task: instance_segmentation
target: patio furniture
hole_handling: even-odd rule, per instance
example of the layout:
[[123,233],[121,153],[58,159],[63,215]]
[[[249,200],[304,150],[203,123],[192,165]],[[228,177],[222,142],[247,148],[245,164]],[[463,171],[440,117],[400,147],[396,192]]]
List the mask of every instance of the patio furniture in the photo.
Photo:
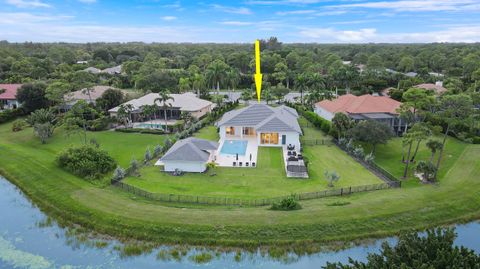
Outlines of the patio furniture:
[[297,161],[299,160],[295,157],[291,156],[286,160],[291,161]]
[[252,162],[252,167],[255,167],[255,162]]
[[233,164],[234,168],[236,166],[236,162],[234,160]]
[[288,156],[291,156],[292,154],[291,150],[290,152],[289,150],[287,153]]
[[249,166],[249,162],[246,162],[245,165],[247,168]]
[[242,167],[242,162],[239,162],[239,166]]
[[294,151],[292,151],[292,156],[296,156],[298,154]]
[[299,160],[303,160],[303,155],[302,154],[298,154],[297,157]]

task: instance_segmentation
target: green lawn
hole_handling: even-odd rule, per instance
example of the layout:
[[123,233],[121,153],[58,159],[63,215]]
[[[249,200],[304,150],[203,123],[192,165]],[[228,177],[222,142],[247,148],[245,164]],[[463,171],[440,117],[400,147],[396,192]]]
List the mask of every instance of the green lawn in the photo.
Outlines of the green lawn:
[[[449,170],[445,164],[438,185],[415,185],[408,188],[395,189],[357,194],[345,197],[333,197],[300,202],[304,209],[292,212],[271,211],[264,207],[256,208],[235,208],[191,206],[165,204],[144,200],[113,187],[98,187],[59,168],[54,161],[56,154],[68,144],[81,143],[78,137],[66,138],[62,132],[56,132],[54,138],[46,145],[41,145],[37,138],[33,137],[31,128],[16,134],[11,132],[11,123],[0,125],[0,173],[20,188],[42,211],[63,224],[75,223],[88,229],[125,239],[135,238],[162,243],[214,244],[245,247],[263,245],[313,247],[318,246],[317,242],[341,241],[376,236],[391,235],[405,229],[421,228],[480,218],[480,145],[463,145],[464,150],[449,150],[453,143],[447,143],[446,154],[452,155]],[[128,163],[132,155],[141,157],[147,145],[153,146],[162,140],[162,136],[105,132],[91,134],[122,164]],[[339,158],[337,165],[344,168],[338,172],[343,176],[352,167]],[[326,151],[335,147],[321,147]],[[342,202],[345,206],[331,206]],[[324,156],[330,155],[325,151]]]
[[[328,189],[327,182],[323,175],[325,170],[334,171],[340,174],[341,178],[335,185],[336,188],[354,186],[376,184],[383,182],[335,146],[319,146],[304,146],[304,154],[310,161],[309,174],[310,178],[306,180],[287,178],[285,172],[280,148],[259,147],[257,168],[234,168],[218,167],[214,169],[215,176],[211,176],[212,172],[200,173],[188,173],[180,177],[161,172],[158,167],[151,166],[141,169],[141,177],[128,177],[124,182],[148,191],[156,193],[227,197],[236,198],[264,198],[288,195],[294,193],[314,192]],[[215,127],[209,126],[200,130],[195,136],[201,138],[218,141],[218,135]],[[318,137],[326,138],[321,131],[311,127],[303,127],[303,131],[311,138]],[[305,125],[305,121],[300,123]]]
[[[385,145],[378,145],[375,154],[375,162],[382,167],[398,178],[403,177],[404,169],[405,165],[402,161],[402,138],[394,138]],[[450,169],[457,159],[458,156],[463,152],[467,145],[467,144],[449,136],[446,143],[446,149],[443,156],[439,172],[439,178],[443,178],[446,172]],[[415,164],[416,163],[421,160],[430,160],[431,152],[426,146],[426,141],[423,141],[420,146],[415,163],[410,164],[409,168],[408,179],[414,179],[413,173]],[[370,152],[371,147],[365,145],[365,152]],[[436,139],[441,141],[442,137],[437,137]],[[418,179],[414,181],[418,183]],[[412,153],[413,155],[413,148]]]
[[213,141],[218,142],[219,138],[218,131],[217,133],[217,128],[214,126],[206,126],[193,135],[194,136],[198,138],[209,140]]

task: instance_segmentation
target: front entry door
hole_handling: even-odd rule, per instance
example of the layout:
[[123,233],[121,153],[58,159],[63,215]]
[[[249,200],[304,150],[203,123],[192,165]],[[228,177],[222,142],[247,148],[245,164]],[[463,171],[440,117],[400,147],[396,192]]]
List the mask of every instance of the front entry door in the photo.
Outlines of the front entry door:
[[282,135],[282,145],[285,145],[286,143],[286,135]]

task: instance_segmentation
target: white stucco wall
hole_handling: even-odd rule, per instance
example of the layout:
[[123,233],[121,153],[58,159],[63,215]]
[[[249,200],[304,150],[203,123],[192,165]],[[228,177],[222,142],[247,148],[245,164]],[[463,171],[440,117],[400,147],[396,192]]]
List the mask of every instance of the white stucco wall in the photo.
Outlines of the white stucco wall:
[[332,113],[324,109],[319,107],[315,107],[315,113],[321,117],[329,121],[331,121],[333,119],[334,115],[334,113]]
[[174,170],[178,169],[185,172],[204,172],[206,169],[206,163],[200,162],[196,162],[176,161],[164,161],[164,171],[171,172],[176,171]]

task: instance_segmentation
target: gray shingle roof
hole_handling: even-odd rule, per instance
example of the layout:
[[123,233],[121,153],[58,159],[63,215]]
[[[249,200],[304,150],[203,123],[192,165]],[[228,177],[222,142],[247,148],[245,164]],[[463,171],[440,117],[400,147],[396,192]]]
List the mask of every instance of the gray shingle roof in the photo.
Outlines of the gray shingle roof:
[[247,107],[226,113],[216,125],[219,126],[242,126],[253,127],[259,131],[290,132],[294,132],[301,133],[301,129],[297,121],[298,115],[296,110],[285,106],[273,107],[263,104],[254,104]]
[[204,162],[208,161],[210,154],[205,150],[216,150],[218,147],[218,143],[206,140],[195,138],[190,137],[182,140],[177,141],[165,154],[159,161],[185,161],[200,162]]

